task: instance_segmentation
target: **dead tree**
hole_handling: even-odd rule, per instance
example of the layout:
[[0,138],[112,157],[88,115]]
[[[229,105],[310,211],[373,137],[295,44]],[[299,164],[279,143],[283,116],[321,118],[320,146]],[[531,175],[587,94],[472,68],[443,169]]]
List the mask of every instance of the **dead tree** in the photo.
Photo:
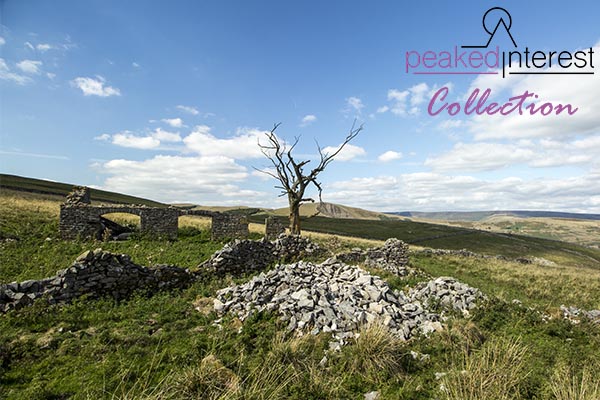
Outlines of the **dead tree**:
[[356,120],[342,144],[330,154],[324,152],[317,142],[317,146],[320,159],[318,165],[307,173],[304,172],[304,167],[311,162],[310,160],[296,161],[292,153],[300,138],[295,136],[293,144],[288,145],[277,137],[274,133],[280,124],[275,124],[272,130],[265,134],[268,140],[267,144],[258,143],[262,152],[275,168],[275,172],[264,170],[258,170],[278,180],[280,184],[274,187],[281,189],[280,197],[287,196],[289,207],[289,223],[290,233],[298,235],[301,233],[300,214],[300,205],[306,202],[314,202],[314,199],[305,197],[305,191],[312,184],[318,189],[319,203],[322,203],[322,185],[317,179],[318,175],[327,167],[346,145],[360,133],[364,126],[356,127]]

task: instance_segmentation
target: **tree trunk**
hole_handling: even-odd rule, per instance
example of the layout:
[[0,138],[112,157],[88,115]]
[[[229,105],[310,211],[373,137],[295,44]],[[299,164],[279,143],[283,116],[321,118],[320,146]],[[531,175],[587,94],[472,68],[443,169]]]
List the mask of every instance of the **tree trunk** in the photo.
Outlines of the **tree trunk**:
[[290,202],[289,206],[290,210],[289,218],[290,226],[290,234],[295,235],[301,235],[300,220],[300,204]]

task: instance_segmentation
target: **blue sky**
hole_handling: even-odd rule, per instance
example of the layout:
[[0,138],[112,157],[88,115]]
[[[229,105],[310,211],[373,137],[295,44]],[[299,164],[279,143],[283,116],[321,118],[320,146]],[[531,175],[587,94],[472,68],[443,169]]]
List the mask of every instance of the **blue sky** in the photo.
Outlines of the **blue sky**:
[[[437,52],[488,40],[480,22],[486,10],[499,5],[510,11],[513,21],[511,33],[519,46],[548,51],[599,48],[598,1],[577,1],[577,7],[557,1],[450,2],[346,1],[36,1],[0,0],[0,172],[94,186],[168,202],[191,202],[201,204],[238,204],[275,207],[284,205],[271,181],[251,168],[269,165],[257,150],[256,140],[277,121],[282,123],[276,134],[286,141],[301,134],[297,157],[316,158],[315,138],[322,146],[338,146],[356,119],[365,129],[323,174],[324,200],[376,210],[419,210],[536,209],[600,213],[600,114],[591,111],[600,108],[600,75],[572,76],[512,76],[504,80],[494,75],[414,75],[405,72],[405,53],[412,50]],[[463,102],[474,88],[492,88],[492,98],[499,102],[527,90],[537,93],[543,101],[570,103],[580,108],[573,116],[429,116],[426,107],[436,89],[449,86],[451,100]],[[493,38],[502,51],[512,49],[507,35]]]

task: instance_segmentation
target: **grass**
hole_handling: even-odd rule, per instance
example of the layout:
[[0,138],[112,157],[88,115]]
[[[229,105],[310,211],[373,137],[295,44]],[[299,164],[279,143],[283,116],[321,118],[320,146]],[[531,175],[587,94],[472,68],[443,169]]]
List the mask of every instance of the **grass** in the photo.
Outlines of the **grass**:
[[503,400],[516,400],[521,398],[520,387],[527,379],[528,371],[527,360],[528,348],[521,343],[519,339],[494,338],[485,343],[478,351],[463,354],[462,359],[452,366],[452,371],[443,376],[441,386],[446,398],[450,400],[484,400],[488,399]]
[[[600,328],[585,321],[573,326],[558,316],[560,303],[587,308],[600,308],[599,272],[594,265],[579,266],[579,255],[563,252],[565,263],[549,266],[446,256],[411,256],[411,264],[431,276],[450,275],[479,288],[491,298],[488,304],[473,312],[471,319],[448,319],[445,331],[404,343],[397,340],[379,325],[364,327],[358,340],[338,352],[328,352],[328,334],[297,338],[287,333],[274,314],[258,313],[242,323],[231,316],[224,317],[220,327],[213,324],[212,297],[218,289],[249,278],[212,278],[181,291],[161,292],[151,297],[135,293],[126,301],[80,299],[68,305],[47,307],[42,303],[0,316],[0,399],[254,399],[277,398],[302,399],[362,399],[368,391],[379,390],[383,399],[449,399],[467,393],[471,398],[590,399],[598,398]],[[171,263],[192,268],[223,245],[209,240],[207,219],[181,217],[178,241],[165,241],[139,237],[127,242],[104,243],[93,241],[64,242],[56,239],[58,202],[38,194],[17,194],[3,190],[0,196],[0,230],[3,239],[0,254],[0,282],[46,276],[69,265],[80,252],[98,247],[132,254],[134,261],[142,264]],[[321,245],[333,251],[381,244],[381,240],[349,239],[329,234],[314,234]],[[420,278],[398,278],[381,272],[393,287],[400,289]],[[255,238],[260,236],[261,225],[250,226]],[[413,358],[410,353],[429,355],[426,359]],[[131,222],[130,216],[113,216]],[[516,297],[523,305],[511,303]],[[447,374],[436,380],[436,374]]]
[[600,270],[593,268],[577,268],[563,265],[545,266],[537,264],[525,264],[489,259],[484,260],[451,256],[432,257],[417,255],[411,258],[411,262],[419,268],[433,276],[452,276],[473,286],[480,288],[484,293],[488,293],[508,302],[516,299],[530,305],[535,305],[543,309],[550,307],[558,308],[561,304],[572,305],[592,309],[600,309]]
[[541,217],[531,217],[525,218],[509,215],[493,215],[481,220],[473,221],[431,221],[423,220],[423,222],[431,222],[461,227],[484,230],[499,233],[513,233],[521,235],[537,237],[547,239],[564,241],[590,247],[600,248],[600,220],[594,220],[559,218]]
[[[74,185],[69,184],[5,174],[0,174],[0,188],[3,192],[7,190],[16,191],[23,191],[54,196],[63,199],[72,189]],[[124,204],[144,204],[150,206],[165,207],[165,204],[142,198],[91,188],[91,197],[92,201]]]
[[[466,249],[474,252],[491,255],[503,255],[510,258],[516,258],[524,256],[532,256],[544,258],[560,264],[571,266],[587,266],[600,269],[600,250],[563,242],[517,235],[502,234],[443,225],[418,222],[407,220],[376,220],[340,219],[320,217],[306,218],[302,223],[302,228],[308,231],[344,236],[375,240],[384,240],[391,237],[395,237],[411,244],[428,247],[450,249]],[[250,221],[258,222],[259,218],[255,216],[250,216]]]

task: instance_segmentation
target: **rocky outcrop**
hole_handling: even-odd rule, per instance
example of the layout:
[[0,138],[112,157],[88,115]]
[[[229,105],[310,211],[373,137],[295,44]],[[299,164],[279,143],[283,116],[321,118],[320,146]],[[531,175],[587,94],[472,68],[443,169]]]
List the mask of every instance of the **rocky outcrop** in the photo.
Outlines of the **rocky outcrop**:
[[170,265],[158,265],[150,268],[134,264],[128,255],[122,254],[114,254],[97,249],[83,253],[69,268],[59,270],[55,276],[40,280],[31,280],[0,285],[0,312],[4,312],[31,304],[36,298],[45,297],[50,304],[67,302],[75,298],[87,295],[92,298],[109,296],[119,300],[127,297],[137,290],[152,292],[163,289],[185,288],[195,280],[196,276],[186,269]]

